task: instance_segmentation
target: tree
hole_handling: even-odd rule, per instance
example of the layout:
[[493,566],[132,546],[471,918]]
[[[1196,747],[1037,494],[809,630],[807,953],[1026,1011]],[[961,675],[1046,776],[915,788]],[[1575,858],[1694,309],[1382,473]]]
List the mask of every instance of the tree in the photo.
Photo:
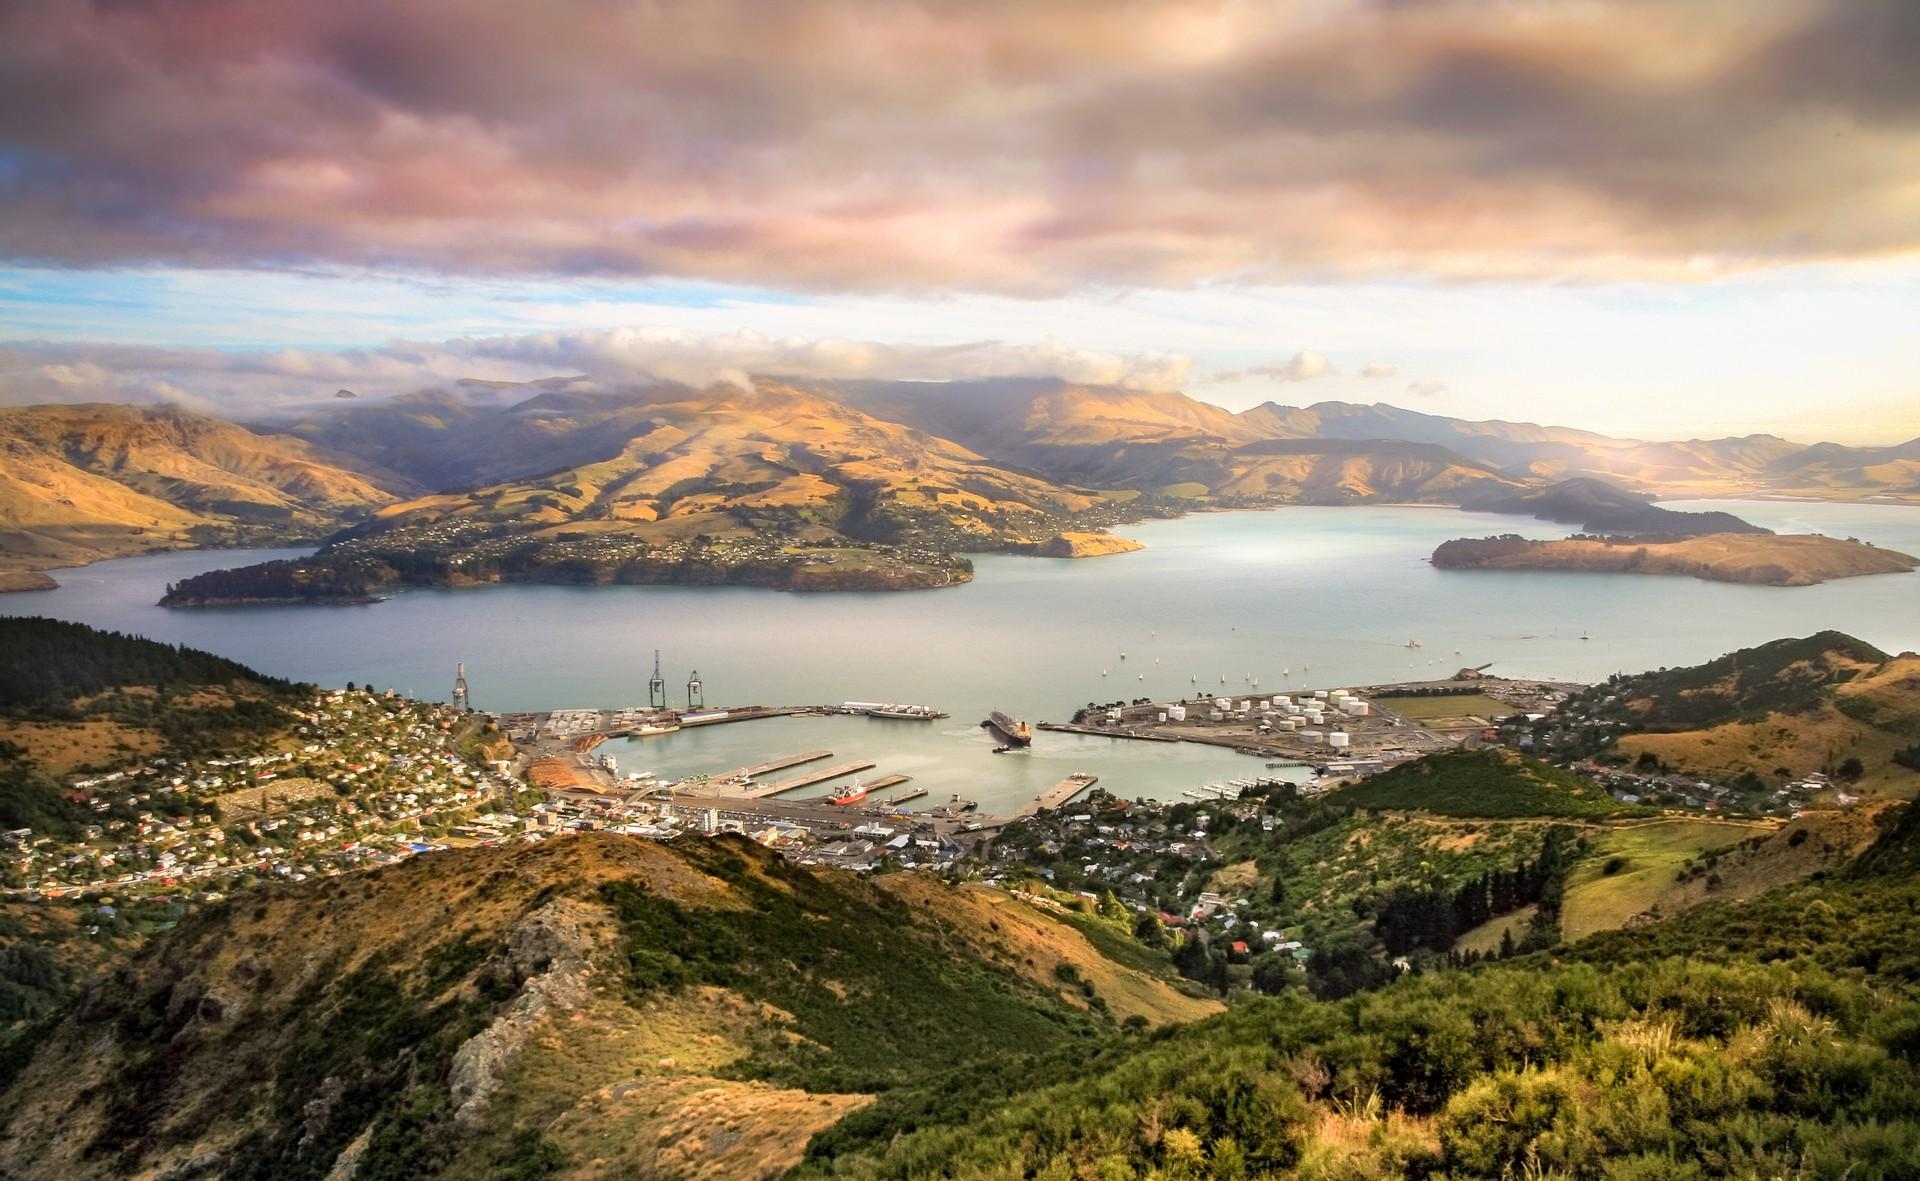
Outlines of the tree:
[[1296,980],[1295,969],[1292,958],[1281,953],[1268,953],[1255,960],[1252,973],[1252,986],[1262,994],[1273,995],[1282,992]]
[[1157,915],[1150,911],[1139,914],[1133,922],[1132,933],[1137,940],[1149,946],[1158,947],[1165,945],[1166,937],[1163,924]]
[[1286,905],[1287,895],[1284,879],[1276,873],[1270,891],[1270,902],[1276,907]]
[[1840,777],[1849,781],[1857,781],[1864,773],[1864,765],[1858,756],[1850,756],[1839,765],[1838,773]]

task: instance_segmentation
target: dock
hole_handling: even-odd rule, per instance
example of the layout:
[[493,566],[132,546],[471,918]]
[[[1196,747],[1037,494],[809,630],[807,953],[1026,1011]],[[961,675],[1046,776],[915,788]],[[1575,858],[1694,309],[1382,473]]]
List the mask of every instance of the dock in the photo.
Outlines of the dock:
[[807,773],[771,784],[752,787],[738,793],[745,798],[755,799],[779,794],[873,768],[876,763],[864,760],[841,764]]
[[[903,774],[890,774],[872,780],[865,784],[870,792],[900,785],[909,781],[911,776]],[[924,794],[923,790],[920,794]]]
[[714,777],[715,782],[723,782],[745,778],[753,778],[803,764],[831,757],[833,752],[826,750],[820,750],[801,753],[777,759],[755,766],[740,768]]
[[884,801],[883,804],[887,806],[894,806],[927,796],[929,792],[924,788],[916,788],[898,794]]
[[1059,808],[1098,782],[1098,777],[1090,774],[1079,773],[1069,776],[1044,793],[1015,811],[1009,819],[1017,819],[1033,815],[1042,810]]

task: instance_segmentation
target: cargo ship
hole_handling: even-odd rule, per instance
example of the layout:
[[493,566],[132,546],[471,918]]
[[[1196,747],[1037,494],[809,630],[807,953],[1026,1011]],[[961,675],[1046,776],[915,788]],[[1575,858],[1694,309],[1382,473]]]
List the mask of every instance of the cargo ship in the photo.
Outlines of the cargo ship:
[[868,794],[868,789],[856,778],[852,783],[833,789],[826,798],[827,802],[834,805],[845,806],[856,804],[864,800]]
[[995,710],[980,725],[997,733],[1010,745],[1021,747],[1030,746],[1032,739],[1031,727],[1025,722],[1013,719],[1001,711]]
[[863,714],[872,718],[928,721],[944,718],[946,714],[925,706],[888,703],[845,702],[842,709],[850,713]]
[[640,725],[628,732],[630,737],[640,737],[653,736],[678,732],[680,728],[679,723],[668,723],[648,722]]

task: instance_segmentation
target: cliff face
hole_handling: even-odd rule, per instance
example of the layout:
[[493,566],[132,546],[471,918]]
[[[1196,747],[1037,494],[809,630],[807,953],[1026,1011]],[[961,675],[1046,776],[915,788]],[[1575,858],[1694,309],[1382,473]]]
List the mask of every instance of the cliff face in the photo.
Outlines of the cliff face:
[[1920,558],[1856,542],[1814,535],[1711,534],[1684,538],[1577,538],[1539,542],[1515,537],[1450,540],[1433,553],[1432,564],[1442,569],[1572,571],[1690,576],[1710,580],[1777,586],[1806,586],[1837,578],[1908,572],[1920,567]]

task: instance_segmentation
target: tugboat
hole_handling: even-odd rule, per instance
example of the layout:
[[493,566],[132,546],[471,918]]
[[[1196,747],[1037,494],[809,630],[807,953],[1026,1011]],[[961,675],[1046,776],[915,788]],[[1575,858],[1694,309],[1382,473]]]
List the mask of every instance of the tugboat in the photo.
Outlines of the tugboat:
[[826,798],[828,803],[839,806],[849,806],[863,801],[868,796],[868,789],[856,778],[852,783],[833,789]]
[[979,724],[984,728],[989,728],[1001,736],[1010,745],[1020,747],[1030,746],[1032,739],[1031,727],[1025,722],[1013,719],[1001,711],[995,710],[990,713],[987,719]]

